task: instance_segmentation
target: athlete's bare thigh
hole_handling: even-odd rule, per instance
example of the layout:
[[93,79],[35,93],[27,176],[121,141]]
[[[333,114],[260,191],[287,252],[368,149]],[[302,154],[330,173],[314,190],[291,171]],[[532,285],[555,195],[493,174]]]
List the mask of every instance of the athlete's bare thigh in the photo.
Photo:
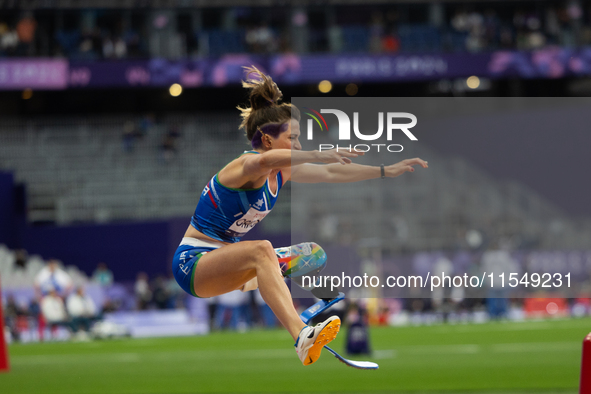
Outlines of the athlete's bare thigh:
[[273,258],[274,254],[270,254],[269,250],[272,251],[272,247],[268,241],[242,241],[237,243],[224,246],[220,248],[207,253],[200,258],[194,272],[194,292],[200,297],[211,297],[230,292],[239,288],[245,283],[256,276],[256,270],[257,264],[260,260]]

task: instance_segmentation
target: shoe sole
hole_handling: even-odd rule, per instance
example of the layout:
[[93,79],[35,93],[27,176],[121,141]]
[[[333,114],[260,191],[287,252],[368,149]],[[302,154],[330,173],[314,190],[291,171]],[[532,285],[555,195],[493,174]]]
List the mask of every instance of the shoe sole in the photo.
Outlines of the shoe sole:
[[320,356],[323,347],[335,339],[340,330],[341,322],[340,318],[337,317],[326,325],[320,332],[311,348],[308,351],[308,356],[303,365],[309,365],[315,362]]

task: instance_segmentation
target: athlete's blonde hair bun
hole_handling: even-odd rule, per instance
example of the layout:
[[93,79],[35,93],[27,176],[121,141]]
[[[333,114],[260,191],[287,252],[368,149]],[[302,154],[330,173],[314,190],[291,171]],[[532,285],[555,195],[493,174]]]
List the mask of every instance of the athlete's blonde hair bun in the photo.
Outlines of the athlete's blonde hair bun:
[[271,135],[274,139],[283,130],[281,125],[293,119],[300,121],[300,114],[298,109],[290,104],[282,102],[283,94],[271,77],[263,73],[255,66],[244,67],[246,75],[246,80],[242,82],[242,86],[250,90],[249,97],[249,102],[250,106],[245,107],[237,106],[241,113],[242,121],[240,125],[240,129],[244,129],[247,137],[254,149],[260,146],[262,133],[258,130],[266,125],[273,124],[277,125],[276,130],[267,129],[264,133]]
[[246,74],[246,80],[242,82],[242,86],[245,88],[251,89],[250,96],[251,109],[255,111],[262,108],[274,105],[279,105],[279,100],[284,96],[270,76],[266,75],[253,65],[249,67],[244,67]]

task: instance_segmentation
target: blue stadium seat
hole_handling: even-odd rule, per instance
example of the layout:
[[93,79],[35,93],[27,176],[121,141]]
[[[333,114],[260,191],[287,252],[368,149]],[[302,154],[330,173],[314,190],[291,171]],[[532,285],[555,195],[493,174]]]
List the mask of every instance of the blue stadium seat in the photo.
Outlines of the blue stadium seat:
[[78,52],[80,41],[80,34],[77,30],[67,31],[61,30],[56,33],[55,38],[56,39],[66,55],[74,54]]
[[401,45],[401,50],[407,52],[424,51],[438,51],[442,50],[442,37],[438,29],[435,27],[427,25],[400,25],[398,28],[398,34]]
[[369,28],[362,26],[348,26],[342,28],[343,46],[343,52],[367,52],[369,49],[369,43],[370,35]]
[[245,34],[244,30],[230,30],[213,29],[204,31],[208,36],[209,54],[212,56],[217,56],[229,53],[241,53],[246,52],[244,41],[245,41]]
[[466,40],[468,36],[468,33],[459,32],[450,30],[445,33],[445,49],[450,51],[457,52],[466,52]]

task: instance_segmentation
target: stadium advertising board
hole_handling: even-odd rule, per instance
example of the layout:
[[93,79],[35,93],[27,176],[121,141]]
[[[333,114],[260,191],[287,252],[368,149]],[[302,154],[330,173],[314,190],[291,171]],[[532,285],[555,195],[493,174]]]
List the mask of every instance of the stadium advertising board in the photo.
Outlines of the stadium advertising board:
[[526,78],[557,78],[573,75],[588,75],[591,71],[591,48],[577,49],[551,47],[536,51],[499,51],[487,53],[405,54],[383,56],[373,55],[324,55],[302,56],[291,54],[267,57],[246,54],[228,55],[215,59],[181,60],[153,59],[149,60],[103,61],[72,61],[51,59],[37,60],[0,60],[0,90],[12,90],[25,88],[46,89],[130,87],[166,87],[173,83],[179,83],[186,87],[214,86],[219,87],[241,82],[243,66],[255,65],[260,69],[270,73],[278,83],[285,84],[313,83],[325,79],[334,83],[369,82],[422,81],[437,79],[467,77],[473,75],[491,78],[519,77]]

